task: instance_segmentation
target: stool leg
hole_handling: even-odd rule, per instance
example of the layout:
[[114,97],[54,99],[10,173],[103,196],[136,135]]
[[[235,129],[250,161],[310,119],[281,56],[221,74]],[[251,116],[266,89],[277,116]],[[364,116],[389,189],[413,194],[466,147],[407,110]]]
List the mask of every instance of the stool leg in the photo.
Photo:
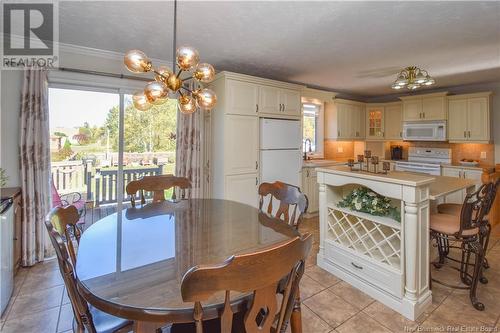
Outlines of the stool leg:
[[484,260],[484,251],[482,245],[479,241],[480,240],[476,240],[469,243],[469,250],[475,253],[475,259],[473,275],[470,287],[470,293],[469,295],[471,302],[476,309],[480,311],[484,311],[484,304],[478,301],[476,293],[479,279],[482,273],[483,264]]

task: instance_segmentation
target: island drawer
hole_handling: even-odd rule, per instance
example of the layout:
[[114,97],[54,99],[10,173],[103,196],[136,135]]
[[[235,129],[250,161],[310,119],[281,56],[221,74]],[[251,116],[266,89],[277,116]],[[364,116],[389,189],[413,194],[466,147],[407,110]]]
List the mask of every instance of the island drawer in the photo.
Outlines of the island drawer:
[[371,284],[379,288],[384,290],[397,297],[402,297],[402,282],[403,276],[401,272],[368,260],[361,254],[357,255],[352,250],[344,249],[332,242],[327,240],[325,243],[325,257],[334,264],[338,266]]

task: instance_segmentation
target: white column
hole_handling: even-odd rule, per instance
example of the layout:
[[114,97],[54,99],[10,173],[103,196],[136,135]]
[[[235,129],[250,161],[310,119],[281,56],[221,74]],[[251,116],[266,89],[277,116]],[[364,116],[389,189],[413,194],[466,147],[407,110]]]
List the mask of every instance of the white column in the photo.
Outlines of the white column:
[[417,287],[419,266],[418,257],[418,248],[419,250],[418,241],[418,208],[416,203],[406,202],[404,204],[404,239],[405,243],[404,247],[405,253],[405,298],[413,301],[417,301]]
[[[319,213],[320,233],[320,237],[319,254],[324,255],[324,238],[326,237],[328,230],[328,226],[327,228],[328,223],[327,218],[328,220],[328,213],[326,193],[326,185],[323,183],[319,183]],[[318,176],[318,180],[323,179],[322,175]]]

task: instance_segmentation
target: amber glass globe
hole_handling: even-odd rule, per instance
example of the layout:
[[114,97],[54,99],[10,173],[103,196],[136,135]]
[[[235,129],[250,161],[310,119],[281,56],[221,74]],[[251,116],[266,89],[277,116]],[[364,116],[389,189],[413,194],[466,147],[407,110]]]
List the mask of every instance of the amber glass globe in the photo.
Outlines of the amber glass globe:
[[199,54],[197,50],[191,47],[186,46],[182,46],[177,49],[176,54],[176,58],[178,66],[183,70],[189,70],[193,68],[198,64],[199,60]]
[[167,66],[162,65],[157,68],[156,67],[155,80],[167,84],[168,79],[173,73],[171,69]]
[[148,99],[143,91],[141,91],[133,94],[132,98],[133,104],[136,109],[141,111],[145,111],[151,108],[152,104],[148,101]]
[[140,73],[147,72],[151,70],[152,64],[150,60],[145,53],[139,50],[130,50],[125,54],[124,58],[124,62],[128,70],[135,73]]
[[196,104],[192,97],[184,95],[185,96],[180,96],[178,99],[178,104],[180,112],[186,114],[190,114],[195,112],[196,110]]
[[205,88],[196,92],[196,102],[200,109],[205,110],[209,110],[216,106],[217,98],[215,93],[212,89]]
[[193,74],[193,77],[199,81],[206,83],[210,82],[214,79],[215,75],[215,70],[213,66],[207,63],[201,63],[197,65],[195,70]]
[[168,89],[167,85],[162,82],[154,81],[152,81],[147,84],[145,88],[144,93],[150,103],[157,105],[165,103],[168,97]]

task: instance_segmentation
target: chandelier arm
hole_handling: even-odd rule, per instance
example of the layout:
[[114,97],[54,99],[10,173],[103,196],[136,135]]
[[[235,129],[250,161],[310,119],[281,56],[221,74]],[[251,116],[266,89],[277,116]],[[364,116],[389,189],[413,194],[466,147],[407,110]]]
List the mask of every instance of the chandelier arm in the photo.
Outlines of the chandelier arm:
[[176,76],[178,77],[176,78],[180,78],[180,74],[183,72],[182,68],[179,68],[179,71]]
[[181,88],[186,90],[187,91],[191,93],[193,93],[193,91],[188,88],[187,88],[183,86],[181,86]]
[[168,78],[168,76],[166,76],[163,74],[153,69],[152,72],[157,75],[158,75],[167,80]]

